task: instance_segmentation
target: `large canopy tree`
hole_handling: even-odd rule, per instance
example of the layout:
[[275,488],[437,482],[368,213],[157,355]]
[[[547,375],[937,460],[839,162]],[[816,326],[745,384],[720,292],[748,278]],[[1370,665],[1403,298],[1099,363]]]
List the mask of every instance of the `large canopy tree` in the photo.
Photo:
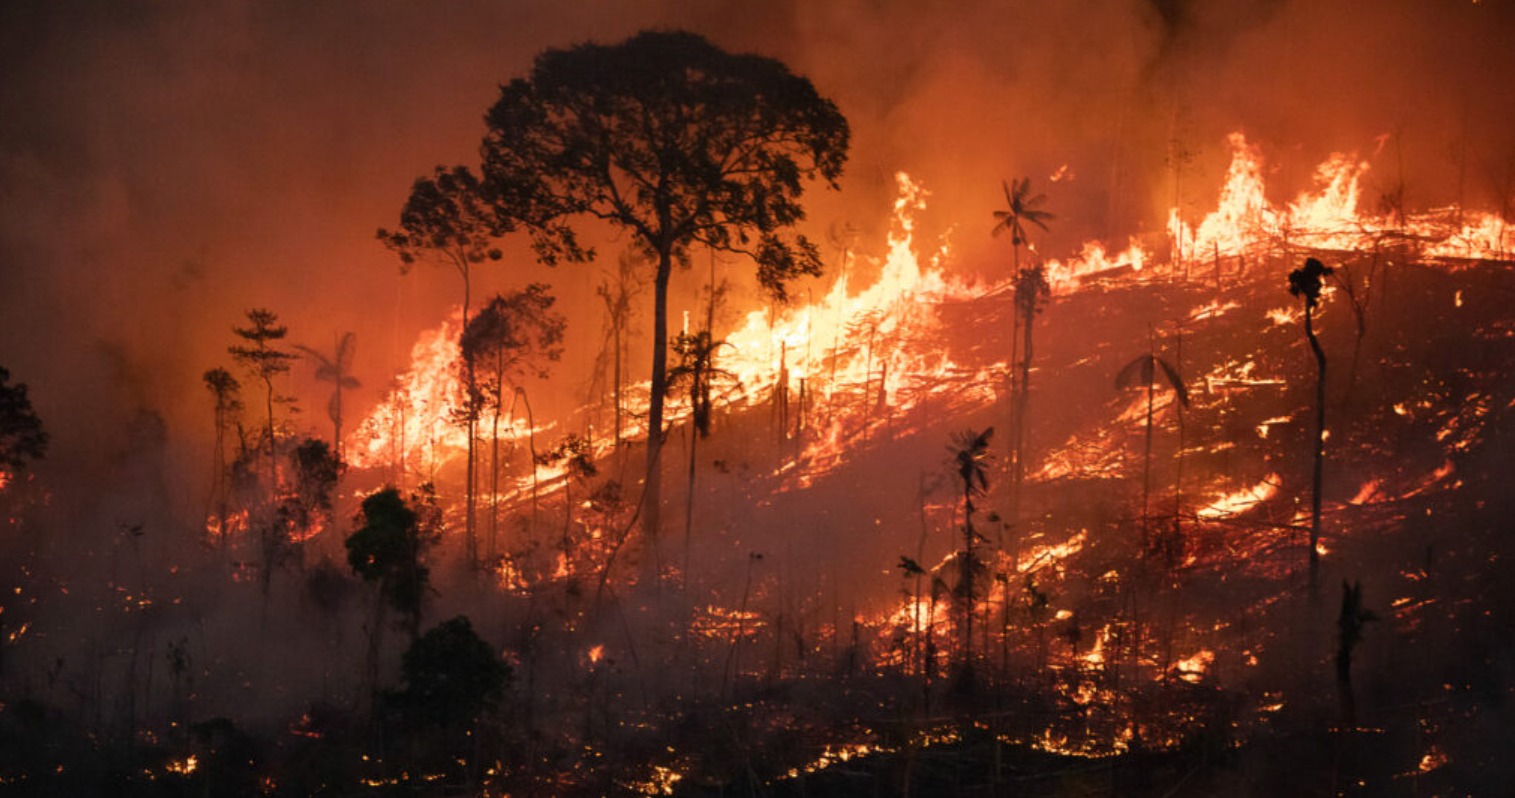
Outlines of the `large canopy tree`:
[[805,183],[821,178],[834,188],[846,159],[850,129],[837,107],[779,61],[758,55],[733,55],[688,32],[644,32],[618,45],[585,44],[542,52],[528,77],[510,81],[486,116],[488,131],[483,146],[484,192],[530,232],[538,256],[547,263],[591,258],[572,223],[589,216],[627,233],[656,266],[647,477],[642,523],[657,559],[663,410],[668,372],[667,293],[674,263],[687,264],[691,245],[749,255],[756,263],[759,282],[780,300],[789,279],[822,271],[817,246],[789,229],[805,217],[800,201]]

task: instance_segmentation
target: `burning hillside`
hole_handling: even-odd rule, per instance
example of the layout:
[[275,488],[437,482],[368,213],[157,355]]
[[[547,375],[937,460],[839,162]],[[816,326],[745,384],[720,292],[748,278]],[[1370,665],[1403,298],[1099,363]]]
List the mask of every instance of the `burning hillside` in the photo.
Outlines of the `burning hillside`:
[[[1444,174],[1411,160],[1424,130],[1384,132],[1376,103],[1362,98],[1311,139],[1269,117],[1299,92],[1263,93],[1241,69],[1264,62],[1293,87],[1296,59],[1237,55],[1225,90],[1200,96],[1233,112],[1196,110],[1206,30],[1236,54],[1268,42],[1318,41],[1292,6],[1223,25],[1186,3],[1138,3],[1113,25],[1043,10],[1051,39],[1079,27],[1077,54],[1031,42],[975,64],[964,20],[904,14],[933,45],[888,79],[857,76],[858,52],[909,54],[915,46],[850,13],[845,37],[792,24],[794,67],[654,19],[602,42],[591,34],[504,69],[493,59],[481,137],[423,153],[467,165],[392,169],[355,216],[370,267],[404,274],[376,293],[371,274],[264,294],[227,283],[237,311],[208,322],[207,265],[191,257],[129,323],[195,331],[155,348],[147,332],[90,333],[100,384],[46,360],[72,344],[39,342],[0,388],[0,786],[35,794],[418,795],[1398,795],[1498,793],[1512,775],[1499,743],[1515,725],[1509,480],[1515,412],[1515,238],[1497,136],[1479,128],[1500,91],[1465,115]],[[136,184],[101,196],[97,216],[127,228],[175,208]],[[81,262],[149,257],[135,235],[71,253]],[[1011,131],[1010,156],[963,165],[990,126]],[[966,128],[959,102],[1008,81],[1014,120],[979,100]],[[334,235],[311,217],[285,220],[278,241]],[[0,129],[0,181],[44,169],[5,150]],[[0,224],[0,257],[27,250]],[[1473,41],[1475,13],[1445,11]],[[241,245],[274,228],[249,221]],[[405,24],[405,43],[436,53]]]
[[[1316,188],[1275,209],[1261,181],[1261,155],[1238,136],[1218,207],[1192,227],[1176,218],[1167,248],[1135,242],[1116,260],[1091,243],[1078,258],[1045,262],[1051,296],[1037,312],[1032,383],[1010,365],[1023,328],[1012,282],[971,286],[952,276],[952,253],[916,242],[912,220],[930,194],[904,175],[874,284],[856,287],[844,273],[821,299],[741,316],[712,364],[732,379],[714,398],[714,432],[667,505],[684,508],[682,554],[667,553],[652,582],[676,586],[689,614],[660,617],[667,602],[630,586],[645,570],[616,564],[657,556],[633,531],[625,453],[584,423],[597,408],[532,422],[512,406],[501,424],[513,456],[491,512],[509,519],[497,566],[504,586],[525,596],[563,595],[570,622],[550,635],[576,650],[586,631],[584,673],[536,690],[548,716],[605,689],[630,700],[647,677],[643,658],[671,656],[687,687],[664,698],[697,715],[741,695],[744,743],[766,752],[794,709],[765,691],[803,691],[807,681],[844,675],[848,698],[805,725],[847,721],[812,740],[820,759],[763,776],[777,786],[858,756],[879,761],[961,749],[964,737],[939,718],[955,706],[965,666],[1001,706],[977,725],[1008,746],[1078,759],[1185,750],[1202,734],[1241,750],[1272,729],[1331,724],[1327,681],[1306,677],[1330,651],[1329,600],[1307,599],[1310,373],[1297,305],[1281,276],[1307,254],[1327,258],[1337,269],[1318,314],[1325,346],[1333,357],[1321,556],[1323,594],[1342,578],[1367,582],[1391,626],[1362,655],[1377,660],[1415,635],[1477,623],[1430,583],[1490,579],[1486,564],[1467,560],[1476,545],[1426,538],[1438,513],[1457,513],[1488,449],[1492,419],[1511,406],[1488,348],[1454,357],[1429,329],[1472,326],[1480,340],[1504,340],[1492,286],[1509,280],[1500,255],[1512,243],[1480,215],[1449,210],[1384,219],[1355,210],[1365,163],[1337,156],[1321,166]],[[359,470],[414,483],[435,480],[454,498],[466,447],[457,418],[464,390],[454,320],[420,338],[411,367],[347,442]],[[1024,479],[1013,497],[1012,455],[990,438],[970,551],[964,548],[961,487],[942,464],[941,444],[962,427],[1010,427],[1023,416]],[[655,759],[643,790],[666,791],[685,778],[721,779],[706,748],[688,742]],[[587,471],[534,455],[573,427],[585,429]],[[671,471],[684,473],[694,435],[691,404],[673,401]],[[1142,355],[1164,363],[1174,384],[1117,388],[1122,365]],[[1435,683],[1424,695],[1449,706],[1414,714],[1422,728],[1454,727],[1466,704]],[[644,435],[646,383],[626,386],[626,438]],[[598,733],[612,749],[653,719],[631,713]],[[1368,730],[1364,741],[1413,772],[1420,748],[1380,745]],[[606,601],[641,618],[631,636],[599,616]],[[906,735],[878,728],[905,706],[920,717]],[[649,654],[636,641],[653,629],[679,653]],[[1432,576],[1449,559],[1460,576]],[[824,558],[803,553],[819,538]]]

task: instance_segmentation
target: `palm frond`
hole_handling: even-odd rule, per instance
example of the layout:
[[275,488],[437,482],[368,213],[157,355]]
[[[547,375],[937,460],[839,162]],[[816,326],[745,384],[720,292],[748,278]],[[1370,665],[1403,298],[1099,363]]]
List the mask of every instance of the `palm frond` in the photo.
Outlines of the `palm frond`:
[[1161,358],[1153,358],[1166,376],[1169,384],[1181,405],[1187,407],[1189,403],[1187,390],[1181,377],[1175,368]]
[[1177,370],[1163,359],[1150,354],[1143,354],[1129,362],[1118,372],[1115,382],[1116,389],[1125,389],[1135,387],[1148,387],[1154,384],[1157,374],[1161,373],[1170,387],[1174,390],[1178,400],[1184,407],[1189,405],[1187,390]]
[[1154,357],[1149,354],[1143,354],[1129,362],[1123,367],[1117,375],[1115,383],[1117,389],[1124,389],[1134,387],[1148,387],[1152,382],[1154,377],[1153,366]]

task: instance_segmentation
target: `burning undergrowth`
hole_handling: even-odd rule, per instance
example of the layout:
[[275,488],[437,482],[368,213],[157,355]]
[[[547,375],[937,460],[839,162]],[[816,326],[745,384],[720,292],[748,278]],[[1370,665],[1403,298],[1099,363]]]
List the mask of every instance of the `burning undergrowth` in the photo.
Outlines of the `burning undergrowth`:
[[[149,578],[138,548],[159,536],[124,524],[117,546],[84,555],[111,589],[73,598],[64,580],[29,574],[23,591],[48,600],[7,606],[7,643],[28,661],[60,663],[31,687],[42,700],[109,715],[160,762],[132,778],[189,785],[214,768],[220,778],[266,779],[265,792],[317,787],[316,757],[353,786],[572,794],[708,794],[739,785],[771,792],[908,790],[916,783],[1002,784],[1027,772],[1055,774],[1046,794],[1077,786],[1080,773],[1201,774],[1189,789],[1219,789],[1327,739],[1357,752],[1329,765],[1353,770],[1363,791],[1441,789],[1499,769],[1479,736],[1511,689],[1500,570],[1508,553],[1510,369],[1508,234],[1489,217],[1445,211],[1380,219],[1359,210],[1360,161],[1342,156],[1322,166],[1315,189],[1278,208],[1268,203],[1255,150],[1240,139],[1218,210],[1196,221],[1174,217],[1166,249],[1136,240],[1118,257],[1093,244],[1072,259],[1044,262],[1048,295],[1028,304],[1014,282],[974,286],[954,277],[950,246],[916,240],[912,219],[929,195],[906,176],[868,287],[845,275],[812,302],[740,316],[714,361],[732,380],[712,401],[710,438],[697,440],[696,401],[674,400],[663,462],[669,484],[661,536],[648,540],[635,526],[641,494],[635,456],[647,387],[626,385],[623,442],[586,421],[602,408],[531,410],[525,392],[478,423],[503,442],[483,504],[484,545],[471,552],[459,536],[465,451],[455,319],[417,341],[411,367],[349,436],[339,509],[284,536],[304,560],[272,563],[247,530],[287,496],[247,498],[212,513],[214,545],[176,559],[168,578]],[[400,645],[376,597],[341,568],[344,516],[385,483],[440,500],[424,614],[435,621],[464,613],[509,666],[509,683],[465,745],[430,726],[409,742],[358,732],[361,706],[396,729],[420,729],[396,665]],[[1308,570],[1314,375],[1286,274],[1308,255],[1336,268],[1314,319],[1330,361],[1318,580]],[[250,640],[181,634],[189,607],[224,608],[205,628],[257,629],[258,641],[330,663],[316,687],[238,665]],[[1358,652],[1354,717],[1342,711],[1332,667],[1340,583],[1360,583],[1375,617]],[[94,613],[123,629],[82,666],[62,659],[77,643],[49,619]],[[239,730],[213,721],[252,699],[268,705],[262,736],[276,741],[242,772]],[[76,724],[16,704],[3,713],[13,738],[29,724]],[[257,590],[265,597],[256,612],[229,609],[222,592]],[[290,620],[302,612],[321,619],[315,631]],[[1269,786],[1286,792],[1291,775],[1273,773]],[[867,253],[842,252],[841,269]],[[104,695],[132,696],[102,710]]]

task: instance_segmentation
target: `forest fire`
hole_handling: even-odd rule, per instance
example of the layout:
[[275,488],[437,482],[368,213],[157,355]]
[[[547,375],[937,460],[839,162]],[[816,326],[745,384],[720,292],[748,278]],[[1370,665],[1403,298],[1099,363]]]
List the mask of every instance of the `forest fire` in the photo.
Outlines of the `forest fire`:
[[[0,188],[20,198],[0,230],[0,259],[29,270],[0,288],[0,786],[36,794],[802,795],[1396,795],[1498,793],[1515,773],[1497,743],[1515,726],[1508,611],[1515,334],[1507,299],[1515,289],[1515,134],[1504,84],[1510,11],[1475,2],[1431,10],[1397,0],[1385,11],[1282,2],[1229,15],[1181,1],[1079,10],[1017,3],[952,10],[622,7],[589,17],[545,10],[521,26],[472,8],[444,32],[430,11],[383,9],[350,29],[341,7],[293,16],[165,9],[78,23],[89,47],[65,44],[58,11],[5,11],[13,68],[1,73]],[[308,42],[340,32],[366,41],[363,59]],[[60,278],[94,270],[108,307]],[[88,102],[66,115],[50,102],[67,85]]]

